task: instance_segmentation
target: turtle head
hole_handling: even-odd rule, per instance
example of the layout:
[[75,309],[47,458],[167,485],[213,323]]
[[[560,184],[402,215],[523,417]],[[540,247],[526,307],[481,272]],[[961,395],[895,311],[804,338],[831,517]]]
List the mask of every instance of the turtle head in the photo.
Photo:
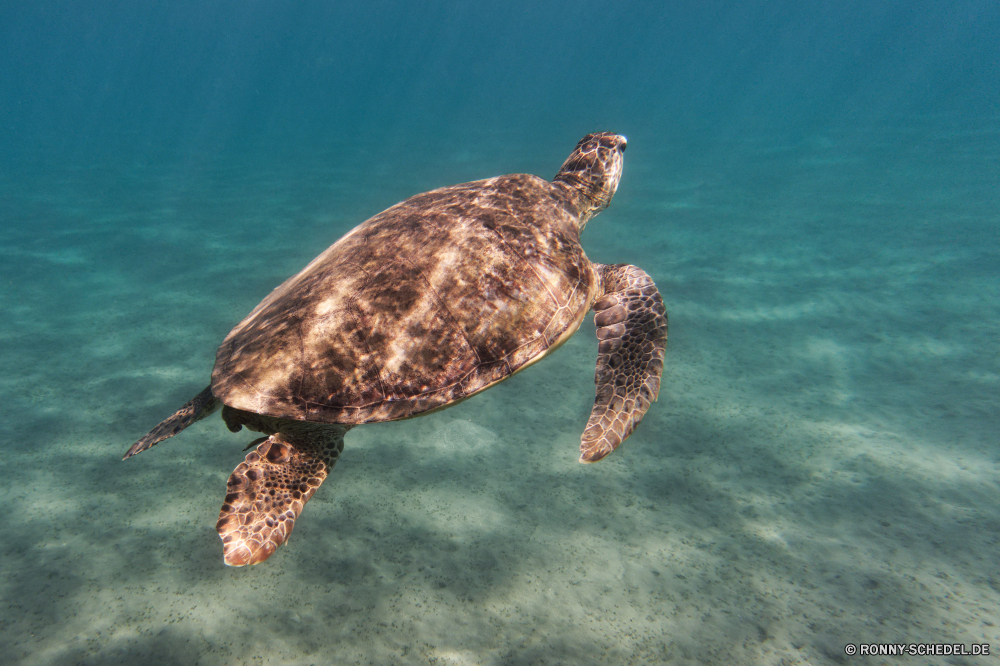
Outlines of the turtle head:
[[553,184],[561,184],[568,189],[579,209],[581,232],[588,220],[606,208],[617,190],[623,167],[623,155],[627,142],[624,136],[606,132],[587,134],[578,144],[553,180]]

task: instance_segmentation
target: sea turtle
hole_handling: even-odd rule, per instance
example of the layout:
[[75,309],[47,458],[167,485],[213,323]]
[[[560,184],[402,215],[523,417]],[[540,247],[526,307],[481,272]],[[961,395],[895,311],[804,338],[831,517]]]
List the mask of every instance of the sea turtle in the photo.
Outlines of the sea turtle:
[[492,386],[536,362],[565,342],[593,308],[599,341],[594,406],[581,440],[581,462],[595,462],[610,453],[632,432],[658,394],[667,334],[667,319],[662,299],[651,277],[635,266],[591,264],[580,244],[580,233],[592,217],[607,207],[618,187],[627,139],[609,132],[584,136],[551,183],[533,175],[515,174],[442,188],[411,197],[357,226],[268,296],[227,335],[217,352],[211,385],[133,445],[124,456],[129,458],[222,408],[222,418],[233,433],[244,427],[265,434],[231,475],[217,525],[226,564],[238,566],[263,562],[287,539],[302,508],[328,475],[342,451],[345,432],[360,424],[404,419],[443,409]]

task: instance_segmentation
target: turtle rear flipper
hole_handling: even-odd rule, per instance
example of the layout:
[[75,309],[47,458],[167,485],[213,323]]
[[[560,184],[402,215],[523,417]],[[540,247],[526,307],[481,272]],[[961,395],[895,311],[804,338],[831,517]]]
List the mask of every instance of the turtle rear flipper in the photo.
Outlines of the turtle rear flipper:
[[163,421],[147,434],[130,447],[124,456],[123,460],[143,451],[166,439],[175,435],[193,423],[212,414],[221,406],[221,402],[214,396],[210,385],[172,415]]
[[227,565],[238,566],[263,562],[290,536],[294,523],[307,502],[329,474],[343,449],[343,438],[350,426],[300,423],[272,435],[258,445],[234,471],[227,481],[227,492],[216,528],[224,545],[224,560]]
[[612,452],[631,434],[651,404],[658,396],[668,329],[666,311],[661,297],[652,279],[641,269],[628,265],[603,265],[594,263],[594,268],[602,280],[602,295],[594,304],[599,350],[595,379],[597,387],[595,402],[586,428],[581,438],[581,462],[596,462]]

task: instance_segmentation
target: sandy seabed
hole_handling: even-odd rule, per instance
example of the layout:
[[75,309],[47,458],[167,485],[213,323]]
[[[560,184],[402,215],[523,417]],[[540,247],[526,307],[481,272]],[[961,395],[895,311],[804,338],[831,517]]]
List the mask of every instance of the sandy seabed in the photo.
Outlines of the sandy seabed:
[[[132,460],[120,461],[127,446],[205,386],[220,338],[268,291],[360,220],[417,191],[512,170],[488,150],[443,156],[423,170],[373,162],[366,168],[256,167],[216,161],[171,167],[114,163],[62,169],[26,164],[0,174],[2,303],[0,382],[5,414],[0,555],[0,663],[29,665],[98,664],[771,664],[900,663],[894,658],[846,658],[846,643],[987,643],[1000,654],[1000,421],[998,417],[1000,297],[996,149],[1000,136],[879,128],[854,136],[745,140],[692,160],[630,140],[625,176],[616,202],[587,228],[584,244],[595,261],[636,263],[654,276],[667,302],[671,325],[663,390],[638,431],[605,462],[580,466],[576,449],[593,397],[594,328],[590,321],[554,356],[481,396],[430,417],[353,429],[339,464],[301,516],[289,544],[258,568],[227,569],[214,528],[228,476],[253,434],[230,434],[216,416]],[[559,167],[563,154],[544,154],[517,164],[545,175]],[[906,658],[906,663],[981,664],[997,658]]]

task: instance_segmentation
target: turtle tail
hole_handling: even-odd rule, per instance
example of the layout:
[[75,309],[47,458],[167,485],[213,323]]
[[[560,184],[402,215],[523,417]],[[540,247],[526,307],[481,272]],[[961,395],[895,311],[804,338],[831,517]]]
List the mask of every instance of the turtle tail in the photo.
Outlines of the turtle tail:
[[151,447],[160,442],[175,435],[193,423],[210,415],[221,406],[221,402],[212,394],[210,385],[184,405],[176,412],[159,424],[147,434],[130,447],[124,456],[124,460]]

